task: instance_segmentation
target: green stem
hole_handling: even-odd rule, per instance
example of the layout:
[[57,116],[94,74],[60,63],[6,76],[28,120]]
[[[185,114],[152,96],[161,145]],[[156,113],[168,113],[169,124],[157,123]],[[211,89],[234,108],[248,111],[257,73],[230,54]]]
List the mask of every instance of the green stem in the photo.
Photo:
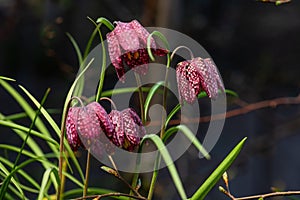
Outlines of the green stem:
[[106,20],[108,19],[102,17],[97,19],[97,23],[99,23],[100,24],[96,24],[96,22],[89,17],[88,18],[96,27],[96,28],[98,31],[101,43],[102,49],[102,63],[100,76],[99,80],[99,84],[97,89],[96,98],[96,102],[99,102],[101,96],[101,92],[102,92],[105,75],[106,63],[106,54],[104,42],[101,31],[100,30],[101,25],[103,24],[112,31],[114,28],[113,24],[108,21],[110,20]]
[[158,170],[157,170],[159,166],[161,159],[161,157],[159,153],[158,153],[155,164],[155,166],[152,177],[149,190],[147,199],[150,199],[148,200],[152,199],[154,191],[157,178],[158,174]]
[[88,150],[86,165],[86,170],[85,179],[83,193],[83,198],[85,198],[87,194],[88,186],[89,177],[90,167],[90,159],[91,155],[89,151]]
[[140,76],[135,72],[134,72],[137,84],[139,97],[141,117],[142,122],[144,125],[146,118],[145,120],[144,111],[144,100],[141,82]]
[[[164,107],[166,111],[167,101],[167,83],[166,85],[168,78],[168,74],[170,63],[171,61],[169,53],[167,56],[167,62],[165,78],[165,82],[163,94],[163,109]],[[150,186],[148,195],[148,199],[151,200],[152,197],[154,192],[155,184],[157,179],[158,173],[157,167],[156,167],[152,175],[152,178]],[[163,113],[162,115],[161,124],[160,138],[162,139],[164,135],[165,131],[165,123],[166,117]],[[157,165],[155,166],[159,166],[160,164],[160,156],[159,154],[156,160]]]

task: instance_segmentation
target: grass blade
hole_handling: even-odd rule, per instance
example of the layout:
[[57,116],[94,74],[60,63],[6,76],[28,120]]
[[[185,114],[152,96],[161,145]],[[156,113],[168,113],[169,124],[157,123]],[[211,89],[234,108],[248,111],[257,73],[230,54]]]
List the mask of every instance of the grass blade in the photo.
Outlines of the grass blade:
[[235,147],[219,165],[206,180],[199,188],[190,199],[191,200],[201,200],[205,198],[208,193],[214,186],[217,183],[224,173],[230,166],[236,158],[241,150],[247,138],[244,138],[243,140],[238,143]]
[[[2,85],[7,92],[13,97],[26,113],[31,120],[32,121],[34,120],[36,113],[36,111],[32,109],[32,108],[20,94],[10,85],[5,81],[0,79],[0,85]],[[38,116],[35,123],[35,125],[39,131],[46,135],[50,138],[51,136],[48,130],[42,121]],[[53,152],[58,152],[58,150],[53,144],[49,144],[49,146]]]
[[[28,183],[29,183],[37,189],[39,190],[40,189],[40,185],[27,173],[23,170],[20,169],[18,172],[21,176],[25,178]],[[8,160],[2,157],[0,157],[1,164],[2,163],[6,165],[11,168],[13,168],[13,166],[14,164]]]
[[144,143],[145,140],[151,140],[156,146],[165,162],[172,178],[176,188],[179,194],[182,199],[187,199],[187,197],[180,178],[176,168],[172,159],[166,147],[162,141],[157,135],[153,134],[147,134],[143,139],[141,143]]
[[55,176],[58,182],[60,181],[59,179],[58,172],[57,170],[53,168],[50,168],[48,169],[44,172],[41,184],[41,188],[38,196],[38,200],[43,200],[43,197],[46,196],[47,196],[47,191],[46,187],[50,177],[50,176],[52,172]]
[[153,96],[154,96],[155,92],[160,88],[158,87],[164,86],[164,81],[160,81],[156,83],[151,87],[151,88],[145,100],[144,106],[145,114],[144,119],[147,119],[148,109],[149,111],[149,106]]
[[11,174],[8,169],[0,162],[0,169],[6,176],[4,180],[1,184],[0,195],[0,199],[4,199],[4,197],[7,192],[7,190],[10,184],[10,182],[16,187],[19,192],[23,197],[24,200],[25,198],[25,196],[23,191],[19,184],[14,178],[14,177],[11,176],[12,172]]
[[203,155],[206,159],[210,159],[210,155],[209,154],[205,149],[197,138],[193,133],[187,126],[183,125],[179,125],[175,127],[172,127],[166,131],[162,139],[164,143],[165,143],[170,136],[180,130],[180,132],[181,130],[184,134],[193,144],[199,151],[199,152],[203,154]]
[[[23,132],[25,134],[29,132],[30,128],[17,124],[13,122],[9,121],[0,120],[0,125],[5,126],[11,128],[15,130],[19,130]],[[31,131],[31,135],[42,139],[49,143],[54,144],[58,149],[59,145],[58,142],[51,137],[49,137],[46,135],[45,135],[42,133],[32,130]]]
[[80,65],[82,64],[83,60],[81,51],[77,43],[70,33],[66,33],[67,36],[71,42],[74,48],[75,49],[79,64]]
[[[181,105],[179,104],[177,104],[172,110],[169,114],[166,119],[165,126],[166,128],[168,124],[172,117],[181,109]],[[237,97],[238,97],[238,94],[235,92],[231,90],[226,89],[225,92],[226,94],[231,95]],[[206,92],[200,92],[200,94],[198,94],[198,98],[202,98],[207,96]]]

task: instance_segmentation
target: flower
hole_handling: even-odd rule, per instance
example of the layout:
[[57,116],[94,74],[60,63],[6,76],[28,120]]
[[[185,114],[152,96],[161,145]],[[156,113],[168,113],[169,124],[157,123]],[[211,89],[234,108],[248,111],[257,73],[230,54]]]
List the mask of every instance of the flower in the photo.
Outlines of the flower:
[[113,127],[106,111],[100,104],[96,102],[92,102],[86,106],[88,110],[89,108],[93,114],[94,112],[100,124],[100,126],[102,130],[108,138],[112,137],[113,133]]
[[134,110],[130,108],[129,108],[122,111],[112,110],[109,116],[114,126],[115,131],[111,141],[117,146],[129,151],[133,151],[135,147],[139,145],[140,141],[140,139],[144,136],[146,132],[145,129],[142,124],[141,120]]
[[78,134],[77,127],[77,120],[80,107],[71,107],[70,109],[69,107],[66,123],[66,132],[67,140],[70,146],[73,151],[77,151],[79,147],[81,147],[83,146]]
[[98,102],[93,102],[83,107],[73,107],[69,108],[67,117],[66,126],[66,131],[67,139],[73,151],[77,151],[79,147],[84,145],[88,149],[93,146],[98,146],[97,148],[102,145],[94,143],[101,140],[102,143],[101,137],[104,132],[107,137],[112,137],[114,129],[105,110]]
[[[124,61],[128,67],[132,69],[138,73],[143,75],[147,72],[148,68],[148,64],[150,60],[147,50],[147,39],[150,34],[137,20],[133,20],[132,22],[126,23],[118,21],[114,30],[107,34],[108,50],[111,61],[115,68],[119,79],[124,82],[125,80],[124,73],[125,75]],[[163,56],[167,54],[167,50],[156,48],[155,40],[151,38],[150,46],[152,53],[159,56]]]
[[193,103],[196,99],[198,94],[203,90],[207,93],[208,97],[214,99],[218,96],[218,92],[219,88],[224,93],[224,86],[219,75],[216,67],[212,60],[208,58],[203,59],[199,57],[191,59],[193,60],[188,60],[181,62],[177,64],[176,72],[176,76],[177,80],[180,99],[180,104],[184,100],[189,103]]

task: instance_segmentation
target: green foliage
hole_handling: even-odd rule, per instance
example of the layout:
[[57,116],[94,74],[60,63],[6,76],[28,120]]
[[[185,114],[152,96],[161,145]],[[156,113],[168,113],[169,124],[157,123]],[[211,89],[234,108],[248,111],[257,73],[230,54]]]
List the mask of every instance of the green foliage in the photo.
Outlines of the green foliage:
[[[0,125],[8,128],[23,141],[23,145],[20,147],[9,144],[0,144],[0,150],[16,153],[18,157],[14,160],[6,156],[0,156],[0,177],[1,181],[0,195],[0,199],[28,199],[30,195],[35,195],[38,200],[58,198],[65,199],[75,198],[81,195],[87,186],[86,179],[83,174],[83,169],[64,136],[67,111],[71,104],[72,97],[76,96],[81,97],[83,91],[86,71],[90,68],[95,58],[87,59],[96,35],[98,34],[102,47],[103,53],[102,57],[101,72],[99,76],[99,83],[96,95],[91,97],[86,97],[91,101],[95,100],[99,101],[100,97],[110,96],[116,94],[139,92],[140,96],[147,94],[145,101],[141,103],[141,108],[144,113],[142,118],[146,119],[154,95],[158,93],[163,94],[163,105],[166,106],[166,100],[167,92],[165,84],[167,84],[168,70],[166,70],[166,80],[155,83],[152,87],[140,87],[138,91],[135,87],[122,88],[112,90],[102,91],[103,87],[106,64],[106,52],[101,30],[101,25],[105,25],[110,31],[114,29],[114,25],[104,18],[98,18],[96,22],[89,18],[95,26],[95,28],[88,41],[83,53],[73,37],[67,32],[67,36],[71,42],[74,48],[78,59],[79,69],[79,73],[70,88],[66,96],[62,111],[62,120],[59,125],[53,118],[52,113],[43,106],[50,91],[48,89],[41,101],[37,100],[27,89],[19,85],[18,88],[20,92],[13,86],[15,80],[6,77],[0,76],[0,86],[4,88],[22,109],[19,113],[15,113],[7,115],[0,113]],[[168,127],[170,121],[181,108],[182,105],[178,104],[168,114],[165,120],[161,120],[164,126],[160,136],[153,134],[148,134],[142,138],[138,152],[141,153],[146,141],[150,141],[155,145],[159,152],[153,167],[153,174],[148,193],[148,199],[152,198],[156,181],[158,176],[158,168],[162,158],[166,165],[171,177],[181,199],[188,199],[182,182],[173,160],[166,146],[169,138],[175,133],[185,135],[197,149],[206,159],[210,159],[210,155],[205,149],[192,131],[186,125],[181,125]],[[220,178],[226,169],[228,169],[239,153],[245,141],[245,138],[234,148],[215,170],[199,188],[190,199],[203,199]],[[164,44],[166,49],[170,51],[168,42],[164,35],[157,31],[153,31],[147,39],[147,48],[150,59],[154,60],[150,47],[151,38],[156,35]],[[98,195],[116,192],[102,188],[89,187],[87,190],[87,195]],[[32,163],[37,163],[42,166],[42,173],[39,178],[34,177],[35,172],[28,170],[28,165]],[[131,191],[140,187],[139,178],[139,173],[133,175]],[[73,182],[77,188],[73,188],[64,192],[64,185],[66,181]],[[102,169],[117,176],[117,169],[113,169],[106,167],[102,167]],[[30,120],[30,125],[19,124],[18,119],[26,118]],[[167,54],[167,69],[170,65],[171,59],[169,54]],[[117,199],[129,199],[121,195],[111,196]],[[226,90],[227,94],[237,96],[236,93],[230,90]],[[42,147],[41,140],[49,149],[49,153]],[[206,93],[203,92],[198,95],[199,98],[207,97]],[[57,195],[48,192],[54,189],[57,191]],[[137,170],[140,164],[138,159],[136,165]],[[19,163],[21,156],[25,161]],[[79,180],[75,175],[79,174]],[[59,144],[57,138],[61,139]],[[75,166],[75,170],[71,167]],[[88,168],[86,172],[88,175]]]

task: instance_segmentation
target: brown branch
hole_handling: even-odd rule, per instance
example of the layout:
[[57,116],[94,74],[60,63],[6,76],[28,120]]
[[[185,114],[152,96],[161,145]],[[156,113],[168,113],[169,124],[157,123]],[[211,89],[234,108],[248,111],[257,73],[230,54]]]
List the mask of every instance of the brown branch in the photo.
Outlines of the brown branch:
[[264,199],[277,196],[287,196],[296,195],[300,195],[300,191],[289,191],[279,192],[275,192],[263,194],[250,196],[242,197],[237,198],[235,197],[227,191],[224,191],[226,192],[222,192],[226,195],[231,199],[234,200],[246,200],[257,199],[261,198]]
[[110,193],[99,195],[92,195],[78,198],[72,199],[75,200],[82,200],[89,199],[94,198],[92,199],[98,200],[105,197],[120,196],[128,197],[140,200],[144,200],[147,198],[143,197],[140,197],[124,193],[120,193],[116,192],[117,193]]
[[[296,97],[284,97],[261,101],[259,102],[248,104],[240,99],[235,99],[235,103],[242,107],[236,109],[230,110],[225,113],[216,114],[211,116],[207,116],[192,118],[184,118],[184,116],[181,116],[181,119],[177,119],[171,120],[170,121],[168,125],[177,125],[183,122],[186,123],[193,123],[208,122],[217,120],[221,120],[225,118],[229,118],[248,113],[256,110],[271,107],[269,108],[274,108],[281,105],[289,105],[300,104],[300,94]],[[148,121],[144,124],[147,124],[151,126],[160,126],[160,121]]]
[[[274,98],[276,99],[262,101],[246,105],[240,108],[235,109],[228,111],[225,113],[218,114],[210,116],[204,116],[204,117],[188,119],[187,122],[189,123],[193,123],[206,122],[228,118],[244,114],[260,109],[269,107],[274,108],[280,105],[287,105],[300,104],[300,95],[296,96],[298,97],[288,97]],[[177,119],[179,120],[171,120],[169,124],[170,125],[180,124],[181,123],[181,119]]]

